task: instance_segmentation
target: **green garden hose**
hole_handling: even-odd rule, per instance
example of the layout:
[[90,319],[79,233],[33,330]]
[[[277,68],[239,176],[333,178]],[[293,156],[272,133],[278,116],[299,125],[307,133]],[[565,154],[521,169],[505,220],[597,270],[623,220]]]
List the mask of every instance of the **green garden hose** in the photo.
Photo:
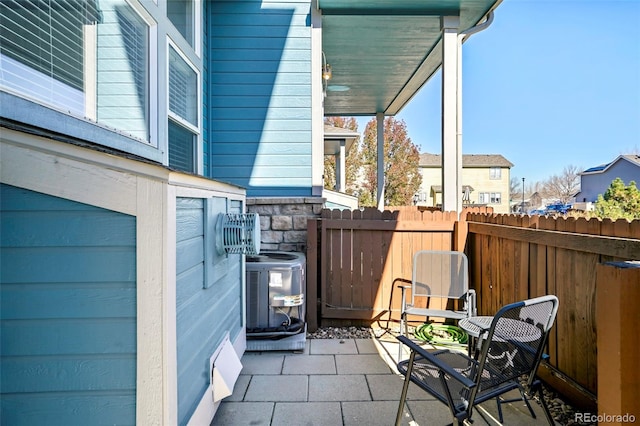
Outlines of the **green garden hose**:
[[430,323],[426,323],[417,327],[414,333],[415,337],[425,342],[437,345],[464,344],[468,343],[468,336],[466,332],[458,327],[453,325],[438,324]]

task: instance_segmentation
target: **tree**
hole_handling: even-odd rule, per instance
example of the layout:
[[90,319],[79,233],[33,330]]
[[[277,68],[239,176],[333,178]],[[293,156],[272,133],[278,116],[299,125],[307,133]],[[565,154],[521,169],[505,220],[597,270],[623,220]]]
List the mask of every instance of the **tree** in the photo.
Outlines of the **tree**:
[[[345,163],[345,189],[348,194],[355,195],[358,190],[356,182],[358,171],[361,167],[360,142],[358,138],[354,143],[346,156]],[[334,190],[336,185],[336,161],[334,156],[324,156],[324,188]],[[359,128],[355,117],[326,117],[324,123],[336,127],[348,129],[357,132]]]
[[[394,206],[411,205],[415,194],[419,191],[422,179],[419,169],[420,152],[417,146],[413,144],[408,136],[405,122],[388,116],[384,121],[384,177],[385,205]],[[376,118],[368,122],[364,132],[362,147],[363,173],[363,182],[359,197],[360,204],[366,206],[376,206],[376,201],[378,184],[377,179],[377,131]]]
[[571,202],[576,193],[579,191],[580,185],[579,167],[572,165],[564,167],[562,174],[553,176],[543,183],[543,190],[542,190],[544,197],[554,199],[563,204],[567,204]]
[[635,181],[631,181],[627,187],[620,178],[615,178],[612,182],[604,194],[600,194],[595,204],[595,215],[600,218],[608,218],[614,220],[622,218],[630,220],[640,219],[640,191],[636,186]]

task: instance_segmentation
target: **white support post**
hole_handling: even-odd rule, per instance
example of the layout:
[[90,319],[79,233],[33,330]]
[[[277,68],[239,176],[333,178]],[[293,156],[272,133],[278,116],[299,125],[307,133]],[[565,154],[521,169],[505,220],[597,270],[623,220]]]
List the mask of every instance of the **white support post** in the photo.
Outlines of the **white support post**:
[[322,18],[321,13],[317,7],[316,1],[312,1],[311,14],[312,23],[311,32],[312,54],[311,58],[312,98],[312,174],[311,178],[312,192],[312,196],[321,196],[324,184],[323,180],[324,148],[324,100],[322,76]]
[[459,125],[458,121],[459,105],[458,89],[459,57],[458,51],[459,47],[458,36],[459,16],[442,17],[441,21],[442,37],[442,168],[442,207],[443,211],[455,211],[460,213],[462,209],[462,188],[461,184],[462,156],[460,142],[458,135]]
[[384,183],[385,183],[384,172],[384,113],[376,113],[377,135],[377,198],[378,210],[383,211],[385,203],[385,198]]
[[341,138],[338,158],[338,167],[336,179],[337,189],[340,193],[346,193],[346,140]]

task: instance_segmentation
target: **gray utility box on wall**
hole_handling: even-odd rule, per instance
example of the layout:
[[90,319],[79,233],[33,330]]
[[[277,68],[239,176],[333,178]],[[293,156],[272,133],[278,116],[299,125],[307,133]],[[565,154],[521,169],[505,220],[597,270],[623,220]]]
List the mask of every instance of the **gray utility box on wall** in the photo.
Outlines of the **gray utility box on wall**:
[[305,305],[306,291],[305,271],[306,267],[306,260],[303,253],[291,252],[264,252],[259,255],[246,256],[247,316],[247,350],[251,351],[272,350],[303,350],[306,342]]

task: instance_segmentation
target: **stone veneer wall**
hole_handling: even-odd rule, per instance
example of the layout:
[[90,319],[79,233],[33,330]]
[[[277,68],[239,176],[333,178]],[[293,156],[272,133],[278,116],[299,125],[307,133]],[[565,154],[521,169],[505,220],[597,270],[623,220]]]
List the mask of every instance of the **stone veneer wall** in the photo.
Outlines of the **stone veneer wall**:
[[307,242],[307,219],[319,218],[324,204],[324,198],[318,197],[300,197],[276,198],[267,197],[263,198],[246,198],[247,213],[256,213],[260,216],[261,236],[261,250],[272,250],[285,251],[306,252]]

